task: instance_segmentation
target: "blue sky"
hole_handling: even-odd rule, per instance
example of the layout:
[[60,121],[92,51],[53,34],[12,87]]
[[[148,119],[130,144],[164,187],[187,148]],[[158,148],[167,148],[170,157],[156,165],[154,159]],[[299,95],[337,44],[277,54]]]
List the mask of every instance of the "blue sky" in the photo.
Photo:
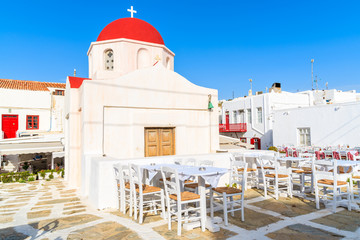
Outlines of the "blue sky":
[[86,54],[91,42],[96,41],[97,36],[108,23],[119,18],[130,17],[126,9],[133,5],[138,12],[135,16],[152,24],[161,34],[167,47],[175,53],[175,70],[193,83],[206,87],[219,89],[219,99],[231,99],[234,91],[235,98],[247,94],[250,86],[248,79],[253,78],[253,91],[263,91],[274,82],[281,82],[284,90],[289,91],[307,90],[311,88],[311,70],[310,59],[315,58],[314,75],[318,76],[320,89],[324,89],[327,81],[330,88],[360,91],[360,1],[306,1],[272,1],[264,0],[244,1],[240,0],[226,1],[184,0],[180,1],[158,0],[148,1],[142,0],[64,1],[16,1],[4,0],[1,5],[0,24],[0,78],[57,82],[65,82],[66,76],[73,74],[73,69],[77,68],[77,76],[88,77],[88,60]]

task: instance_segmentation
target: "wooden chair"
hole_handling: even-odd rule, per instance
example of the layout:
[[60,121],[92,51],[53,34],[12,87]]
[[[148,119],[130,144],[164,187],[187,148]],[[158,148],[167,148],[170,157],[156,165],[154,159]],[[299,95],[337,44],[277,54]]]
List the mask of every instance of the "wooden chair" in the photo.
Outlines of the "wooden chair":
[[[242,161],[231,161],[231,170],[229,182],[229,186],[223,187],[212,188],[210,192],[210,201],[211,217],[213,220],[214,214],[214,199],[220,199],[221,197],[223,208],[224,220],[226,227],[228,224],[228,215],[229,211],[234,218],[234,211],[241,211],[241,220],[244,221],[244,195],[246,183],[247,173],[247,166],[248,164]],[[238,171],[239,168],[243,168],[245,171]],[[235,200],[234,197],[239,196],[240,198]]]
[[130,185],[129,165],[117,164],[114,165],[115,176],[117,187],[119,202],[119,207],[120,211],[126,214],[126,205],[130,206],[129,207],[129,215],[132,216],[133,210],[133,197]]
[[264,185],[264,191],[265,197],[267,197],[268,187],[273,186],[274,190],[275,198],[278,199],[279,197],[279,190],[286,189],[289,197],[292,198],[292,193],[291,174],[285,166],[281,166],[276,156],[272,157],[273,156],[267,156],[263,155],[258,159],[260,163],[261,169],[261,173]]
[[[259,188],[258,175],[258,169],[256,168],[252,168],[248,167],[247,170],[247,179],[244,180],[246,181],[245,183],[246,189],[248,189],[250,183],[250,189],[252,186],[256,186],[256,188]],[[245,163],[246,163],[246,157],[243,153],[242,155],[238,155],[234,157],[235,158],[230,160],[234,161],[241,161]],[[239,168],[238,171],[240,172],[244,171],[244,168]],[[255,157],[255,164],[257,161],[257,157]]]
[[[163,189],[149,185],[143,184],[143,172],[139,165],[130,164],[130,180],[131,190],[133,195],[134,215],[135,220],[137,220],[137,209],[139,209],[139,223],[142,224],[143,222],[143,214],[147,212],[152,212],[156,214],[159,209],[165,215],[164,194]],[[149,207],[150,210],[143,211],[145,207]],[[159,202],[160,204],[160,208],[158,208]]]
[[[315,191],[316,208],[320,210],[320,198],[324,199],[325,205],[328,201],[328,198],[332,198],[332,211],[335,213],[338,202],[343,200],[341,198],[345,195],[347,199],[348,210],[351,211],[351,202],[350,185],[345,181],[338,181],[338,168],[337,161],[335,160],[328,161],[324,160],[313,160],[313,169],[312,169],[314,177]],[[341,192],[345,188],[347,192]],[[333,169],[333,172],[328,170]],[[322,192],[319,190],[322,189]]]
[[[167,211],[168,225],[168,229],[171,230],[171,226],[172,216],[176,216],[175,217],[178,223],[177,232],[178,236],[181,236],[181,229],[183,221],[189,221],[202,218],[201,211],[201,207],[205,206],[200,206],[200,195],[187,191],[181,192],[181,187],[179,178],[177,170],[175,169],[163,166],[161,169],[161,173],[164,179],[165,179],[164,183],[166,200]],[[189,211],[190,209],[194,215],[198,212],[199,216],[189,216]],[[195,203],[195,205],[200,207],[190,207],[187,205],[191,203]],[[168,174],[169,178],[165,178]],[[200,223],[205,225],[205,222]],[[183,214],[185,215],[183,218]]]

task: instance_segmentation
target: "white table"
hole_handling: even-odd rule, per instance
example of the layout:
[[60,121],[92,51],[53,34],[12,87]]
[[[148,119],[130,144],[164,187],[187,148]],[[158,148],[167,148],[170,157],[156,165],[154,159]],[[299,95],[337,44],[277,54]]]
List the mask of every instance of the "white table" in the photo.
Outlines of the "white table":
[[149,171],[149,179],[152,175],[152,179],[159,170],[160,172],[162,166],[165,166],[176,169],[178,172],[179,177],[182,182],[194,176],[198,178],[200,200],[201,214],[202,218],[201,219],[201,223],[202,231],[205,231],[205,228],[208,228],[209,230],[214,229],[214,226],[210,225],[211,221],[206,221],[207,214],[206,213],[206,189],[205,184],[206,180],[212,187],[217,187],[220,177],[229,172],[230,170],[226,168],[208,167],[207,166],[205,170],[201,171],[198,166],[192,166],[172,164],[157,164],[153,165],[144,165],[140,166],[141,168]]

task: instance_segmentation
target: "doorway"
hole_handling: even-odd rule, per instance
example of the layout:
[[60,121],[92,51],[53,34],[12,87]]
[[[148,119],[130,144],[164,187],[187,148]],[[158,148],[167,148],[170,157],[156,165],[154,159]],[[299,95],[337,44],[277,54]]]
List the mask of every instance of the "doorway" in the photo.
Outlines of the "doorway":
[[175,128],[145,128],[145,157],[160,156],[171,155],[175,155]]
[[16,133],[18,129],[18,115],[2,115],[2,130],[4,133],[4,139],[11,138],[16,138]]
[[261,142],[260,138],[252,138],[251,140],[251,144],[255,145],[254,146],[254,150],[255,149],[261,150]]

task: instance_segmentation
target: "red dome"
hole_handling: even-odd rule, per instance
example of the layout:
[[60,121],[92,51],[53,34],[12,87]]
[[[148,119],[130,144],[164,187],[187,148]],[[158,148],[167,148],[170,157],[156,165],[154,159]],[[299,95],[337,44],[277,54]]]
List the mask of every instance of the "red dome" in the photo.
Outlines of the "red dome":
[[150,24],[142,20],[135,18],[122,18],[114,21],[109,24],[102,30],[97,39],[97,41],[111,40],[114,39],[124,38],[152,43],[165,45],[163,40],[159,32]]

